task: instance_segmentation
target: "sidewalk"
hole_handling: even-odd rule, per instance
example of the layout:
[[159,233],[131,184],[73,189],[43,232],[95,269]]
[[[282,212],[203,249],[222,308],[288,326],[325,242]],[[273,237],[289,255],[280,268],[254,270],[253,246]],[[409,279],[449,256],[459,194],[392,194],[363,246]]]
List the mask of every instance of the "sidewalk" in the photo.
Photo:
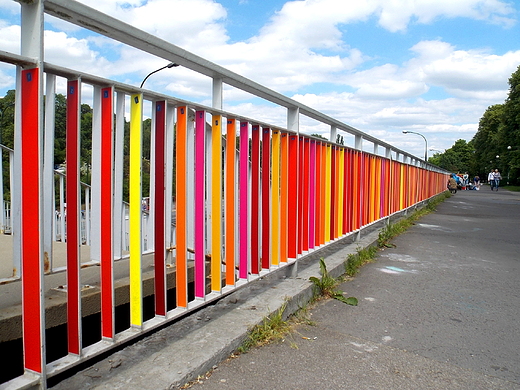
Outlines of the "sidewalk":
[[[431,389],[520,389],[520,314],[518,289],[520,278],[518,265],[520,202],[520,193],[502,192],[480,191],[460,191],[438,207],[438,211],[423,218],[407,232],[394,240],[396,247],[381,251],[377,261],[364,267],[354,279],[339,288],[360,300],[357,308],[334,301],[321,302],[312,310],[310,316],[315,325],[302,325],[284,342],[253,350],[234,359],[225,360],[244,338],[249,327],[283,304],[281,297],[292,297],[289,312],[305,303],[311,293],[310,276],[319,276],[316,264],[300,271],[298,278],[266,281],[237,292],[221,301],[114,354],[56,385],[54,389],[173,389],[215,367],[210,377],[193,385],[193,389]],[[377,231],[363,238],[361,242],[332,249],[318,255],[324,257],[329,270],[341,271],[341,263],[347,255],[377,239]]]

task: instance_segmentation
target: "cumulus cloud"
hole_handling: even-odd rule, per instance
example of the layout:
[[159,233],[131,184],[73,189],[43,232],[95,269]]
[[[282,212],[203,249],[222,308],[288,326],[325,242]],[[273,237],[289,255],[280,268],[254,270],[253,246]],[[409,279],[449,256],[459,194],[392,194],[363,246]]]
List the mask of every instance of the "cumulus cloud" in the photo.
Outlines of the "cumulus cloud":
[[475,92],[474,97],[478,97],[483,92],[489,93],[500,92],[507,88],[507,80],[516,67],[520,62],[520,50],[507,52],[503,55],[498,55],[481,50],[457,50],[446,42],[434,41],[422,41],[410,49],[418,56],[407,65],[421,67],[425,82],[444,87],[451,94],[463,97],[471,96],[471,92]]
[[[355,23],[378,24],[375,28],[404,36],[408,30],[419,24],[430,24],[450,18],[464,18],[508,28],[515,24],[515,10],[509,2],[498,0],[361,0],[345,6],[345,0],[312,0],[280,2],[279,8],[249,40],[232,42],[226,29],[228,14],[225,7],[216,0],[79,0],[84,4],[108,14],[282,93],[293,94],[295,99],[358,128],[401,143],[400,129],[418,126],[433,137],[437,134],[469,133],[489,103],[503,101],[507,92],[507,79],[520,63],[520,50],[499,53],[477,47],[463,49],[450,42],[432,36],[409,44],[409,55],[406,59],[388,60],[375,66],[369,56],[351,42],[345,33],[346,27]],[[151,56],[46,15],[46,61],[136,85],[152,70],[165,65],[165,61]],[[211,79],[182,68],[174,68],[148,80],[146,87],[159,89],[190,100],[209,102],[211,91]],[[282,109],[274,111],[261,104],[244,103],[250,95],[226,87],[226,109],[275,124],[284,125],[286,119]],[[0,50],[18,52],[20,30],[16,23],[7,20],[20,6],[11,0],[0,0],[0,9],[9,11],[0,16]],[[328,131],[328,127],[312,122],[303,122],[302,127],[317,132]],[[445,96],[438,98],[431,90],[441,90]],[[324,85],[329,86],[323,92],[318,88]]]

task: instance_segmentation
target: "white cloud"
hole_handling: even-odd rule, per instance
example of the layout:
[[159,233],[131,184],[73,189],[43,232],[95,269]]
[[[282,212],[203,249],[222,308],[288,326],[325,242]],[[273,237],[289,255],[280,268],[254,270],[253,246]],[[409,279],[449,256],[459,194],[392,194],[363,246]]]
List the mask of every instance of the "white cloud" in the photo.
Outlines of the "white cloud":
[[[390,61],[371,68],[370,58],[358,48],[351,46],[344,34],[345,26],[355,23],[372,23],[373,19],[385,30],[403,35],[412,26],[419,24],[432,24],[437,20],[449,18],[466,18],[508,27],[515,23],[513,7],[502,0],[359,0],[346,6],[344,0],[310,0],[285,2],[253,38],[232,44],[226,30],[227,10],[216,0],[80,0],[81,2],[124,21],[286,95],[297,93],[294,98],[349,124],[389,141],[402,142],[401,129],[418,127],[441,142],[451,143],[440,147],[449,148],[458,134],[469,135],[488,105],[503,101],[507,92],[507,80],[520,62],[520,49],[499,54],[478,47],[462,50],[449,42],[427,38],[410,47],[411,59]],[[62,32],[46,31],[46,61],[136,85],[152,70],[165,65],[166,61],[153,57],[53,18],[46,15],[46,21]],[[146,88],[155,88],[201,102],[208,102],[211,94],[211,80],[183,68],[167,69],[148,80]],[[282,126],[286,120],[284,110],[243,102],[250,98],[248,94],[231,89],[225,89],[226,109],[254,118]],[[0,18],[0,50],[19,52],[19,27],[2,20],[3,14]],[[312,129],[318,132],[328,131],[328,127],[311,122],[302,123],[302,129]],[[0,0],[0,9],[16,13],[13,0]],[[432,94],[433,86],[446,94],[440,98]],[[328,85],[328,92],[318,92],[320,83]],[[420,138],[416,145],[420,152]],[[411,139],[404,142],[415,144]]]
[[0,50],[18,54],[20,53],[20,26],[14,25],[10,25],[0,20]]

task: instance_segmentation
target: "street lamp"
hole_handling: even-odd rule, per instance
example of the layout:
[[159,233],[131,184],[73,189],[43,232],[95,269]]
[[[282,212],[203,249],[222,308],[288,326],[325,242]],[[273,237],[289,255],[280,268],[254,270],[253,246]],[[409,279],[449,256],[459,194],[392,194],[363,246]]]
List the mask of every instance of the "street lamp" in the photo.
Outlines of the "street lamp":
[[424,159],[426,163],[427,161],[427,155],[428,147],[427,140],[425,136],[421,134],[416,132],[403,130],[402,132],[405,134],[412,133],[410,134],[415,134],[420,136],[424,139],[425,143],[425,152]]
[[177,67],[180,65],[173,62],[169,64],[154,71],[148,74],[143,80],[140,86],[140,88],[142,88],[145,82],[151,75],[160,71],[167,68]]

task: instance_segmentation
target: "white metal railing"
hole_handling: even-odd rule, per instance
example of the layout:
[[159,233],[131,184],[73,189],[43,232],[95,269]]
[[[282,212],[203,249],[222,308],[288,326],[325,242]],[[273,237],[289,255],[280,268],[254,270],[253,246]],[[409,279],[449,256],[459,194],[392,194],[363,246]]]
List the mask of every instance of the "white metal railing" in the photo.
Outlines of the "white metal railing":
[[[22,324],[25,374],[8,382],[6,386],[20,388],[35,385],[45,388],[47,378],[165,324],[279,268],[295,266],[301,257],[346,236],[360,233],[362,229],[445,190],[445,172],[399,149],[291,99],[136,28],[72,0],[22,1],[21,55],[0,51],[0,61],[16,65],[15,150],[10,152],[10,216],[13,245],[12,277],[21,277]],[[64,19],[140,50],[212,78],[213,103],[210,107],[47,63],[43,60],[43,13]],[[48,363],[44,351],[48,348],[46,336],[44,265],[56,270],[54,246],[57,236],[62,242],[66,235],[67,313],[62,314],[68,337],[67,355]],[[79,245],[89,244],[90,254],[85,263],[100,265],[96,284],[99,288],[101,339],[87,348],[82,343],[82,263]],[[285,128],[222,110],[224,83],[288,109]],[[55,96],[57,82],[67,83],[67,177],[54,171],[54,163],[55,99],[42,98]],[[83,87],[93,103],[91,166],[91,186],[81,184],[79,178],[79,118]],[[124,256],[129,249],[128,264],[120,280],[127,280],[130,321],[126,330],[115,331],[115,258]],[[300,114],[330,126],[332,140],[339,130],[354,137],[355,148],[347,148],[299,132]],[[143,107],[152,107],[147,113],[152,119],[149,194],[143,194],[142,171]],[[154,286],[152,292],[144,293],[143,268],[146,253],[151,253]],[[154,295],[154,317],[145,320],[143,306],[145,294]],[[167,304],[168,276],[172,276],[177,293],[172,306]],[[130,204],[123,203],[123,183],[129,178]],[[129,139],[125,139],[125,115],[130,112]],[[234,143],[222,143],[222,135],[240,142],[237,154]],[[363,151],[363,141],[374,143],[372,151]],[[414,179],[416,186],[404,185]]]

